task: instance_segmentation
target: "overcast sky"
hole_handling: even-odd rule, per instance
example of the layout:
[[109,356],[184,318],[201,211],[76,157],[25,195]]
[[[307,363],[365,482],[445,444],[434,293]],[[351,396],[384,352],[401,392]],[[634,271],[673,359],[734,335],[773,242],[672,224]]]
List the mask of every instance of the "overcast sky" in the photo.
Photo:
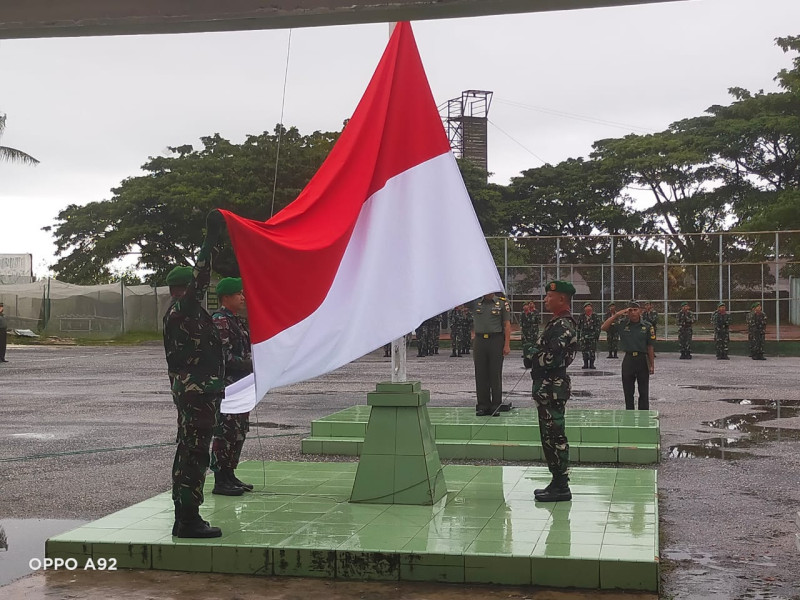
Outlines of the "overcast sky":
[[[774,75],[790,61],[774,43],[775,37],[800,34],[800,0],[692,0],[652,5],[423,22],[412,24],[437,104],[470,89],[492,90],[495,97],[489,113],[489,165],[494,181],[505,184],[521,170],[588,154],[595,139],[658,131],[680,118],[699,115],[710,105],[729,102],[728,87],[775,90]],[[36,167],[0,163],[0,253],[33,253],[34,272],[43,276],[55,257],[51,234],[40,231],[66,206],[111,198],[110,188],[137,174],[148,157],[164,153],[168,145],[199,144],[199,137],[215,133],[239,143],[248,134],[271,130],[280,118],[289,31],[19,40],[0,40],[0,111],[8,116],[1,144],[27,151],[42,162]],[[338,130],[355,108],[388,40],[388,25],[380,24],[292,30],[283,122],[307,133],[317,130]]]

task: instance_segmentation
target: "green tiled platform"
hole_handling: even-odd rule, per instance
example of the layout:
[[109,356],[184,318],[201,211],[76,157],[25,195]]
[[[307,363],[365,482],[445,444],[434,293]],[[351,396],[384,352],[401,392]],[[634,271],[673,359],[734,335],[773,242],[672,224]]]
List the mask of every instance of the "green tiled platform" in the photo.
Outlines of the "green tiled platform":
[[[474,409],[465,407],[427,407],[440,458],[465,459],[543,460],[536,412],[531,408],[514,409],[497,417],[475,417]],[[568,409],[566,415],[566,431],[570,446],[570,463],[654,464],[659,461],[660,451],[658,411],[596,410]],[[302,441],[303,454],[343,455],[360,456],[371,409],[369,405],[356,405],[312,422],[311,436]]]
[[659,578],[658,519],[656,472],[648,469],[574,468],[571,477],[574,501],[549,504],[533,502],[533,488],[544,486],[551,478],[545,467],[445,466],[448,495],[432,506],[348,504],[356,463],[247,462],[236,471],[241,478],[256,484],[256,491],[237,498],[210,495],[209,484],[201,515],[223,529],[223,537],[210,540],[180,540],[170,535],[174,512],[168,492],[46,541],[46,556],[54,558],[75,558],[83,565],[86,558],[117,558],[117,567],[128,568],[359,579],[514,584],[585,588],[657,590]]

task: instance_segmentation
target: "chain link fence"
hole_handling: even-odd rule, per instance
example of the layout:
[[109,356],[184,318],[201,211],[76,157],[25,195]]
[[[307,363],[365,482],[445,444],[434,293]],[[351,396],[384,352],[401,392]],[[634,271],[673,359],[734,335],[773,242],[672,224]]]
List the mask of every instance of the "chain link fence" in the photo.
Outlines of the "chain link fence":
[[573,299],[573,312],[580,312],[584,302],[591,301],[596,311],[604,314],[612,300],[622,306],[631,299],[652,303],[659,316],[658,338],[677,339],[675,317],[683,301],[688,302],[698,319],[695,328],[695,338],[712,337],[711,316],[720,302],[725,302],[733,316],[732,339],[747,339],[746,316],[753,302],[760,302],[769,319],[768,338],[776,340],[800,339],[800,262],[795,258],[800,246],[800,231],[748,233],[720,232],[693,235],[581,236],[551,236],[515,238],[489,238],[489,243],[516,316],[526,301],[535,300],[543,312],[543,287],[551,279],[566,279],[572,281],[577,291]]
[[[768,318],[768,338],[776,340],[800,339],[800,263],[794,259],[800,248],[800,231],[777,232],[741,233],[721,232],[689,235],[487,238],[516,316],[528,300],[535,300],[543,312],[543,286],[552,279],[570,279],[578,290],[573,300],[573,312],[579,312],[584,301],[593,301],[596,311],[604,314],[612,300],[620,304],[632,299],[652,302],[660,316],[659,339],[676,339],[675,315],[686,300],[699,318],[694,330],[696,338],[711,337],[711,315],[722,300],[733,315],[732,339],[746,339],[745,317],[753,301],[760,301]],[[0,285],[0,299],[5,305],[5,313],[12,329],[27,329],[49,336],[78,337],[112,337],[126,332],[161,331],[161,320],[170,302],[168,287],[128,286],[121,283],[92,286],[77,286],[50,279],[27,284]],[[210,309],[216,308],[216,297],[210,292],[207,302]]]

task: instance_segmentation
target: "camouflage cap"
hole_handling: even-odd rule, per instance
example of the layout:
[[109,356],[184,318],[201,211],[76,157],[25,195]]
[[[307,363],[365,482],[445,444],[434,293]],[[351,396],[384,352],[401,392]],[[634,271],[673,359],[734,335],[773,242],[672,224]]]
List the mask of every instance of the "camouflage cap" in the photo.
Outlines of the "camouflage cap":
[[220,280],[216,286],[216,292],[218,296],[228,295],[240,293],[243,290],[242,279],[240,278],[227,277]]
[[166,278],[166,283],[168,286],[187,285],[192,281],[193,273],[192,267],[186,266],[175,266],[169,273]]
[[634,300],[630,300],[628,303],[628,308],[640,308],[640,303]]
[[568,294],[570,296],[575,294],[576,292],[575,288],[572,283],[566,281],[560,280],[554,280],[549,282],[545,288],[546,292],[550,291]]
[[717,308],[724,307],[726,307],[726,303],[722,302],[720,302],[717,306]]
[[583,308],[589,307],[593,307],[593,303],[588,301],[583,304]]
[[751,309],[753,309],[757,307],[761,306],[761,302],[756,301],[751,304]]

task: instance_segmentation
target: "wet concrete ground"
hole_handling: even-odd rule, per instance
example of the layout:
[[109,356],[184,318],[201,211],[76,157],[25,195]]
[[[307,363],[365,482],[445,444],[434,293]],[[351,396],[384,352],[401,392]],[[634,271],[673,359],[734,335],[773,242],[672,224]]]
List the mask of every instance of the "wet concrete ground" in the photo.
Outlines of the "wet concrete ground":
[[[651,407],[661,412],[662,456],[659,472],[663,598],[705,599],[800,599],[800,557],[795,546],[795,515],[800,509],[800,389],[797,385],[799,358],[775,358],[761,363],[742,357],[717,362],[713,356],[696,355],[691,362],[664,353],[656,359],[656,374],[651,379]],[[0,365],[0,526],[9,519],[67,519],[92,520],[168,489],[176,420],[164,369],[163,350],[155,344],[136,347],[11,347],[6,364]],[[531,588],[358,583],[169,573],[119,572],[34,573],[0,589],[0,596],[12,598],[299,598],[323,594],[333,598],[441,598],[458,597],[521,598],[633,598],[637,595],[547,591]],[[364,404],[375,383],[389,377],[389,362],[377,352],[326,376],[275,391],[255,410],[243,458],[266,460],[332,460],[300,455],[300,439],[308,434],[311,420],[355,404]],[[409,378],[421,379],[432,394],[431,406],[460,406],[473,404],[474,382],[471,360],[444,355],[409,359]],[[572,367],[574,397],[568,406],[587,408],[619,408],[622,404],[619,360],[599,358],[597,371],[589,372]],[[504,390],[515,404],[530,406],[530,380],[515,357],[505,363]],[[12,556],[26,551],[12,533],[5,552],[0,543],[0,582]]]

